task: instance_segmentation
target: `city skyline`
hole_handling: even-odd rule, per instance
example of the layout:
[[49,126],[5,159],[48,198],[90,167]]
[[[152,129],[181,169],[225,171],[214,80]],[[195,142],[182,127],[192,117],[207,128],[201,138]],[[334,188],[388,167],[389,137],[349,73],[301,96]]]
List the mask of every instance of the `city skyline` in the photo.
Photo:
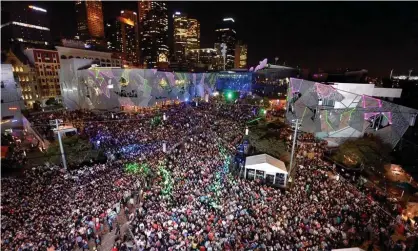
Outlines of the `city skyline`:
[[[260,60],[268,58],[271,63],[277,55],[280,64],[310,68],[314,71],[320,68],[326,69],[347,68],[361,68],[368,69],[371,75],[388,75],[391,69],[404,72],[418,64],[418,20],[413,18],[413,12],[418,10],[418,3],[304,3],[268,2],[263,3],[249,2],[216,2],[216,4],[204,2],[167,2],[169,21],[169,47],[173,44],[172,32],[173,28],[172,19],[172,14],[176,11],[184,12],[198,20],[201,24],[201,48],[212,48],[216,38],[215,29],[217,24],[223,17],[230,16],[236,20],[238,38],[248,45],[248,67],[257,65]],[[68,12],[69,8],[74,9],[74,2],[36,2],[40,6],[49,9],[52,38],[61,36],[68,38],[75,34],[76,26],[75,12]],[[102,3],[105,20],[120,13],[122,9],[137,11],[137,2],[107,2]],[[348,10],[341,14],[341,9]],[[314,13],[311,9],[318,9]],[[68,20],[62,23],[62,19]]]

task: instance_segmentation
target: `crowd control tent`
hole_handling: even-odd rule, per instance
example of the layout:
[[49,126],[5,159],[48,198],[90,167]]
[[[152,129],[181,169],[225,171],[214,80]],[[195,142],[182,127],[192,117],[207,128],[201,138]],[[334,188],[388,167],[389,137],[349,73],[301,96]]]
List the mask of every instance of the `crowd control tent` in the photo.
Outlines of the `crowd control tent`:
[[244,177],[249,180],[260,179],[264,180],[268,184],[280,187],[286,187],[288,174],[286,167],[283,161],[277,159],[269,155],[265,154],[257,155],[246,157]]

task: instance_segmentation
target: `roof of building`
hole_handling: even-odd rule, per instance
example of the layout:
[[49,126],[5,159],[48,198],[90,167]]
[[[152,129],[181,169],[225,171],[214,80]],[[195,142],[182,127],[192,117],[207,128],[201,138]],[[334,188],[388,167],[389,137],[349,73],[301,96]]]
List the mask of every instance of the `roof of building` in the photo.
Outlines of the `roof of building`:
[[10,52],[14,54],[19,61],[20,61],[25,65],[29,65],[33,67],[35,66],[30,62],[30,61],[26,55],[24,54],[23,49],[21,46],[17,45],[13,46],[11,46],[10,51]]
[[259,154],[261,155],[257,155],[246,157],[246,161],[245,163],[246,167],[249,166],[263,164],[268,164],[277,168],[285,172],[287,172],[287,170],[284,162],[271,156],[267,154]]

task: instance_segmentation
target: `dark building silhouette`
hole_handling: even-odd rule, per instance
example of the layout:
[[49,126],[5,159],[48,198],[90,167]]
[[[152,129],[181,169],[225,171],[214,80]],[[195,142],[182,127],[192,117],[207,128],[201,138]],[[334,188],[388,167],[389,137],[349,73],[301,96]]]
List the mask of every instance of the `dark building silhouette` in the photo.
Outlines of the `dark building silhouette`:
[[43,8],[23,2],[2,2],[1,18],[2,48],[4,49],[9,48],[9,43],[20,43],[34,47],[46,47],[51,44],[50,25],[47,10]]

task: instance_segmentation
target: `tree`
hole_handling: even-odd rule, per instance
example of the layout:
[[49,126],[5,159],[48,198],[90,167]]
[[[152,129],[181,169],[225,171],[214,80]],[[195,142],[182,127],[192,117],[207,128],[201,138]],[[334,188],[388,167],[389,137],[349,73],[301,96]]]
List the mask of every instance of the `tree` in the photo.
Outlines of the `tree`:
[[269,98],[265,97],[263,97],[262,102],[263,100],[262,104],[265,109],[269,109],[271,106],[271,104]]
[[54,106],[58,104],[57,100],[55,98],[51,97],[44,103],[48,106]]
[[41,109],[41,103],[39,101],[35,101],[33,104],[33,110],[36,111],[40,111]]
[[363,137],[352,140],[348,140],[341,144],[338,149],[332,157],[332,159],[349,167],[358,167],[363,164],[366,168],[370,167],[381,168],[392,160],[391,155],[392,147],[382,141],[379,137],[373,135],[369,135]]
[[[67,164],[70,166],[79,164],[85,161],[88,161],[92,159],[96,159],[99,155],[100,151],[93,148],[92,144],[87,140],[81,138],[77,136],[73,136],[71,137],[63,137],[62,140],[64,151],[66,158]],[[59,143],[60,142],[56,141],[51,144],[48,148],[46,155],[47,159],[51,162],[56,164],[61,163],[61,155],[60,150]]]
[[286,143],[281,139],[279,139],[279,135],[277,125],[271,123],[265,124],[267,123],[261,123],[257,126],[251,127],[249,135],[249,139],[251,146],[255,147],[255,149],[259,152],[265,153],[277,158],[281,160],[286,163],[289,163],[290,159],[290,154],[286,150]]

